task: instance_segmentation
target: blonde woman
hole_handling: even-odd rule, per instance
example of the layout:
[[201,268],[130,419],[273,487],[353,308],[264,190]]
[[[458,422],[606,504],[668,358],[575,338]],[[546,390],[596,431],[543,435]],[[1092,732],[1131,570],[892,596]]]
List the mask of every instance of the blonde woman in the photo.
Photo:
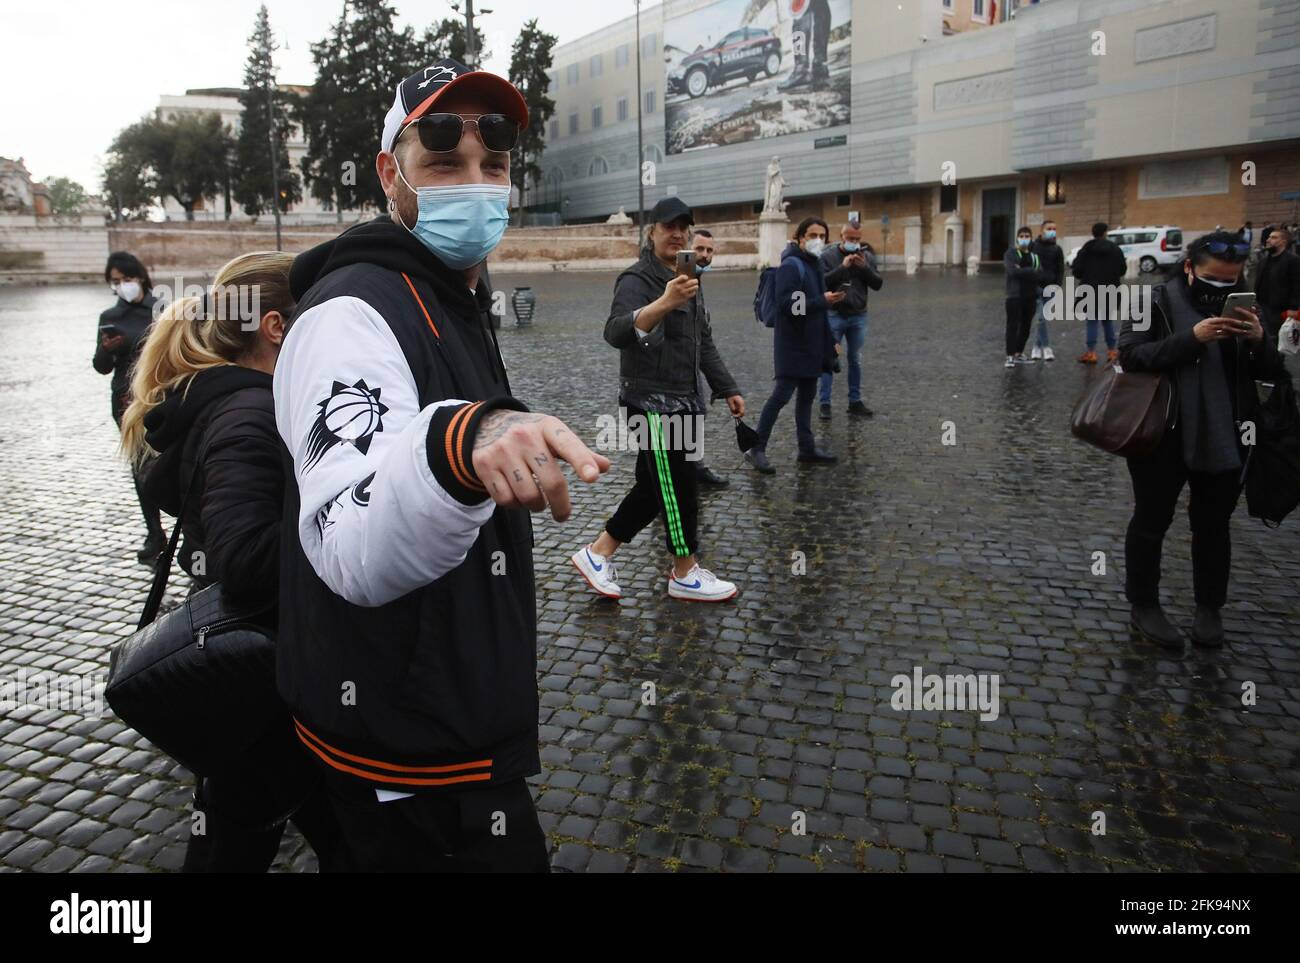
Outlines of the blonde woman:
[[[122,419],[122,450],[135,466],[154,456],[143,485],[169,515],[177,515],[188,492],[179,562],[200,587],[219,581],[225,593],[241,602],[277,602],[279,542],[285,479],[272,395],[272,373],[293,305],[288,280],[292,254],[257,252],[239,256],[220,268],[209,297],[180,299],[168,307],[151,329],[133,372],[130,404]],[[316,801],[319,781],[313,766],[292,737],[287,711],[283,734],[274,735],[235,772],[201,773],[195,806],[207,812],[207,833],[191,837],[184,866],[186,872],[259,872],[268,869],[278,849],[284,823],[275,820],[307,798],[294,817],[326,865],[333,831],[327,803]]]

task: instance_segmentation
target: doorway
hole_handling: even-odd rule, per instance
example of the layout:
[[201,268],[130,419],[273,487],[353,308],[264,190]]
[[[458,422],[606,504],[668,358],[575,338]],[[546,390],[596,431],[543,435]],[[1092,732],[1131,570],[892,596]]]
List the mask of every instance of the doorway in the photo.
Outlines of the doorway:
[[1017,195],[1016,188],[995,188],[982,191],[982,244],[981,259],[985,261],[1000,261],[1011,244],[1015,229],[1014,221]]

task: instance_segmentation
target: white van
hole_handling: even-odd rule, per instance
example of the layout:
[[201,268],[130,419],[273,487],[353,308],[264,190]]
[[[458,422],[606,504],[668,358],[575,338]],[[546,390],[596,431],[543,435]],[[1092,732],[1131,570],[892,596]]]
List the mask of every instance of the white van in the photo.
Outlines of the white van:
[[[1126,258],[1138,257],[1141,272],[1147,274],[1152,273],[1163,267],[1169,267],[1180,263],[1184,257],[1182,228],[1172,226],[1152,226],[1148,227],[1121,227],[1110,230],[1106,236],[1120,247]],[[1067,262],[1071,267],[1080,248],[1076,248],[1068,255]]]

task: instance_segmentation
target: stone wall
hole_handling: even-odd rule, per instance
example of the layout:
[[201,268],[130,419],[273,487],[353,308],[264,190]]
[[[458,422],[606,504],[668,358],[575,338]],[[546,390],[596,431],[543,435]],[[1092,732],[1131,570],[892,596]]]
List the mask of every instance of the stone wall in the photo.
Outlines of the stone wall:
[[[128,224],[111,227],[108,240],[113,250],[125,249],[139,256],[157,279],[179,275],[187,278],[212,275],[223,263],[244,252],[275,248],[275,231],[246,224],[179,223],[170,222],[163,224]],[[488,262],[492,271],[609,269],[626,265],[637,256],[637,228],[633,226],[596,224],[553,227],[511,228]],[[740,221],[697,225],[709,228],[715,235],[718,267],[751,266],[757,254],[757,222]],[[324,225],[285,227],[282,232],[283,249],[295,254],[331,238],[355,222],[338,225],[338,231]]]
[[42,283],[101,279],[109,249],[108,234],[101,217],[79,218],[55,218],[30,215],[0,215],[0,283]]

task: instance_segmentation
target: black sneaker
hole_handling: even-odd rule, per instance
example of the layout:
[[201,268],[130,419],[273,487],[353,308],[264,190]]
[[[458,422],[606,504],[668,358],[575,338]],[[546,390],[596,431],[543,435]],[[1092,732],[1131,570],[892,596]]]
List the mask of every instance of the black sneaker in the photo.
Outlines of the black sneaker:
[[1196,609],[1193,626],[1190,636],[1190,640],[1194,645],[1209,648],[1217,648],[1222,646],[1224,642],[1224,633],[1219,610],[1205,606],[1198,605]]
[[1145,640],[1166,648],[1181,650],[1183,646],[1183,635],[1168,619],[1160,604],[1148,606],[1132,606],[1131,611],[1130,624],[1134,631]]
[[874,417],[874,412],[870,409],[861,401],[851,402],[847,410],[848,416],[870,418]]
[[775,470],[768,459],[763,449],[753,448],[744,455],[745,460],[761,473],[766,474],[774,474]]
[[828,403],[820,404],[820,416],[821,420],[832,420],[832,406]]
[[819,447],[815,447],[811,452],[801,452],[798,456],[798,461],[802,463],[819,464],[832,464],[838,461],[837,456]]
[[729,484],[729,480],[713,471],[711,468],[703,464],[697,464],[696,473],[696,478],[699,483],[712,488],[726,488]]

